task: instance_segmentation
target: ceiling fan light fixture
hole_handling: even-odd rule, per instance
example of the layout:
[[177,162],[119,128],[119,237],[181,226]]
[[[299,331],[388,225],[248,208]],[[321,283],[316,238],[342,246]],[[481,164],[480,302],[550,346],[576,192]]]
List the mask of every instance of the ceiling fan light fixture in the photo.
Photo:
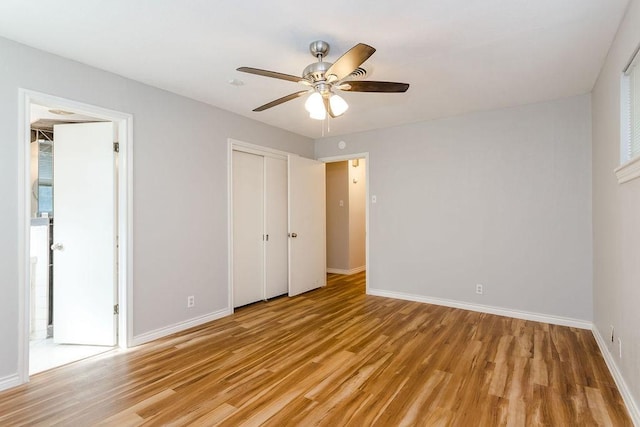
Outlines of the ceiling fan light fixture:
[[329,101],[332,111],[335,116],[339,116],[343,114],[349,107],[346,101],[338,95],[334,94],[330,97]]
[[324,120],[326,114],[323,100],[322,95],[318,92],[313,92],[307,99],[305,103],[305,109],[310,113],[310,117],[319,120]]

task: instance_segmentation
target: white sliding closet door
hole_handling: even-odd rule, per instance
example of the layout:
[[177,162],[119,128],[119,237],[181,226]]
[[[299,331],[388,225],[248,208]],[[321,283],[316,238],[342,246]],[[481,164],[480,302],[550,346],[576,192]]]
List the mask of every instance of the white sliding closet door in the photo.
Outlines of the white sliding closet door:
[[288,293],[292,296],[326,285],[325,198],[325,166],[322,162],[291,155],[286,157],[252,148],[234,148],[232,152],[232,213],[233,219],[232,242],[233,306],[238,307]]
[[232,189],[233,205],[233,294],[234,308],[264,299],[264,243],[263,239],[264,229],[264,157],[239,151],[232,151],[233,173]]
[[265,243],[265,286],[267,299],[288,293],[288,223],[287,164],[287,160],[278,158],[265,157],[265,233],[267,237]]

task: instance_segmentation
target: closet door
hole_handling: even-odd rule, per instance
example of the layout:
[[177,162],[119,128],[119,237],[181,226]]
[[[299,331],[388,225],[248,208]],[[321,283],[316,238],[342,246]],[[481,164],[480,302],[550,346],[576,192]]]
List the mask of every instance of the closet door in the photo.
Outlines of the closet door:
[[233,210],[233,295],[234,307],[238,307],[264,299],[264,243],[263,239],[264,229],[264,157],[243,152],[232,151],[232,163],[233,180],[232,184]]
[[265,242],[265,280],[266,298],[270,298],[288,293],[288,227],[287,160],[265,157],[265,232],[268,237]]

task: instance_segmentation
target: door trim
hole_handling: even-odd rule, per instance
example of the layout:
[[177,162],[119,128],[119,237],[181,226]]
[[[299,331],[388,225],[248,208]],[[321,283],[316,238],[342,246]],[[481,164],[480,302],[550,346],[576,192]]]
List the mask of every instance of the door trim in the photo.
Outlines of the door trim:
[[330,163],[365,158],[365,192],[366,196],[365,213],[365,252],[366,250],[365,258],[366,262],[365,271],[366,272],[365,289],[366,294],[370,294],[369,290],[370,288],[370,276],[369,272],[370,262],[369,215],[370,201],[370,197],[369,193],[370,189],[370,171],[369,152],[361,152],[363,153],[347,154],[338,156],[324,157],[316,159],[325,163]]
[[118,329],[118,347],[125,348],[131,346],[133,334],[133,298],[133,176],[133,118],[131,114],[112,110],[26,89],[20,88],[18,95],[19,106],[18,117],[19,121],[18,156],[18,224],[20,232],[18,238],[18,261],[20,266],[18,281],[18,329],[18,371],[21,384],[29,381],[30,273],[30,215],[31,209],[30,184],[30,105],[34,103],[76,112],[118,123],[119,154],[118,159],[118,195],[117,202],[119,251],[117,260],[118,264],[118,302],[119,306]]

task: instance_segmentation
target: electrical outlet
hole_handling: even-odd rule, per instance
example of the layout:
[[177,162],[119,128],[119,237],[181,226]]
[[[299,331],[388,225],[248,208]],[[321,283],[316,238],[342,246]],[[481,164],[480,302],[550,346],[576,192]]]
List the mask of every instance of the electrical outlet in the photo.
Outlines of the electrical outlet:
[[187,301],[187,308],[191,308],[195,306],[195,296],[188,296]]
[[619,357],[622,358],[622,343],[620,338],[618,338],[619,348]]
[[483,285],[481,284],[476,284],[476,294],[482,295],[483,293]]

